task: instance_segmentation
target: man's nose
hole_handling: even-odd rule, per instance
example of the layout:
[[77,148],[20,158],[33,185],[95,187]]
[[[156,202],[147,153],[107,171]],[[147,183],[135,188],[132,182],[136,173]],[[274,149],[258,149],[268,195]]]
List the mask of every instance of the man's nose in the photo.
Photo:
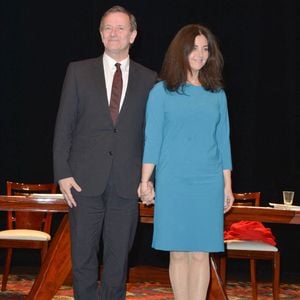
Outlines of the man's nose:
[[116,31],[117,29],[116,28],[112,28],[110,32],[111,37],[112,36],[115,36],[116,35]]

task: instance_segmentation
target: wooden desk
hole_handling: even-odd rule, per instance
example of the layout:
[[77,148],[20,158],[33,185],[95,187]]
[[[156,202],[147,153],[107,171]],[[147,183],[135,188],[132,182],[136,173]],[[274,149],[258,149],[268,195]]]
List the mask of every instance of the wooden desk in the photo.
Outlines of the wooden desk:
[[[242,220],[250,220],[263,222],[270,223],[295,224],[300,224],[300,210],[291,210],[275,209],[271,207],[266,207],[244,206],[233,206],[229,212],[225,216],[225,223],[235,222]],[[140,216],[141,220],[145,223],[153,223],[153,206],[148,207],[140,204]]]
[[[25,299],[32,300],[51,300],[54,296],[67,277],[71,270],[70,243],[70,235],[68,219],[68,214],[65,215],[51,243],[44,262],[29,294]],[[255,220],[265,222],[295,224],[300,224],[300,211],[280,210],[267,207],[241,207],[233,207],[230,212],[225,215],[225,222],[229,221],[248,220]],[[0,196],[0,209],[5,211],[10,210],[45,211],[56,212],[67,212],[68,208],[64,200],[60,199],[34,199],[30,197],[19,196]],[[227,299],[218,276],[215,270],[214,263],[212,260],[212,278],[209,293],[209,299],[217,299],[215,300]],[[153,223],[153,207],[146,207],[140,203],[140,220],[144,223]],[[22,197],[22,204],[17,200]]]
[[300,210],[293,210],[275,209],[271,207],[266,207],[244,206],[233,206],[231,210],[225,215],[225,222],[234,222],[242,220],[250,220],[263,222],[268,223],[294,224],[300,224]]
[[[25,196],[12,196],[0,195],[0,210],[7,211],[33,211],[56,212],[68,212],[68,207],[63,199],[57,198],[53,198],[49,199],[39,198],[41,199]],[[19,200],[22,199],[22,201]]]

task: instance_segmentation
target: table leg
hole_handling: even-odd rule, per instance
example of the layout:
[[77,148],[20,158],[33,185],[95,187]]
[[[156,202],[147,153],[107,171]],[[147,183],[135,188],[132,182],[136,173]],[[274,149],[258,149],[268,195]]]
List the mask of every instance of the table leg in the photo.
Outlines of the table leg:
[[223,284],[217,271],[216,265],[214,260],[213,257],[210,257],[210,258],[211,279],[208,291],[208,300],[228,300]]
[[68,217],[68,214],[65,214],[57,230],[51,243],[45,259],[40,269],[40,271],[35,281],[29,294],[26,298],[28,300],[50,300],[54,297],[58,290],[64,282],[71,270],[71,256],[70,233]]

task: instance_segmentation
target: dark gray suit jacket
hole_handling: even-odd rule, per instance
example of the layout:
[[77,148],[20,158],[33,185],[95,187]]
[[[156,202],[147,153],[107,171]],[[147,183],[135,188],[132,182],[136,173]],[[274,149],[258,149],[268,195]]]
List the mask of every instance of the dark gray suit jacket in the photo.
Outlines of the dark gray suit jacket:
[[144,139],[144,123],[145,107],[149,91],[155,83],[157,77],[156,73],[135,62],[130,59],[128,85],[123,105],[115,126],[112,121],[109,110],[105,82],[102,58],[101,57],[70,63],[65,78],[56,123],[53,147],[54,171],[55,181],[68,177],[74,177],[77,183],[81,186],[83,195],[98,195],[102,194],[111,175],[114,182],[119,196],[129,198],[137,197],[137,188],[140,178],[142,155]]

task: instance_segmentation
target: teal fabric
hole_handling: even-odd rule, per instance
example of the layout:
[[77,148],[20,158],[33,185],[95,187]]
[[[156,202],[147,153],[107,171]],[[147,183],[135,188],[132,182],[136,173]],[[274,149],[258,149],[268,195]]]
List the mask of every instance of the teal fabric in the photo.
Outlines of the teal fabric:
[[154,221],[154,232],[152,246],[156,249],[174,251],[195,251],[216,252],[224,250],[223,231],[224,183],[223,170],[232,168],[229,134],[229,126],[226,95],[223,90],[216,92],[206,91],[202,86],[184,85],[182,94],[166,91],[163,82],[159,82],[151,90],[147,104],[146,117],[145,144],[143,162],[156,164],[155,186],[156,190]]

